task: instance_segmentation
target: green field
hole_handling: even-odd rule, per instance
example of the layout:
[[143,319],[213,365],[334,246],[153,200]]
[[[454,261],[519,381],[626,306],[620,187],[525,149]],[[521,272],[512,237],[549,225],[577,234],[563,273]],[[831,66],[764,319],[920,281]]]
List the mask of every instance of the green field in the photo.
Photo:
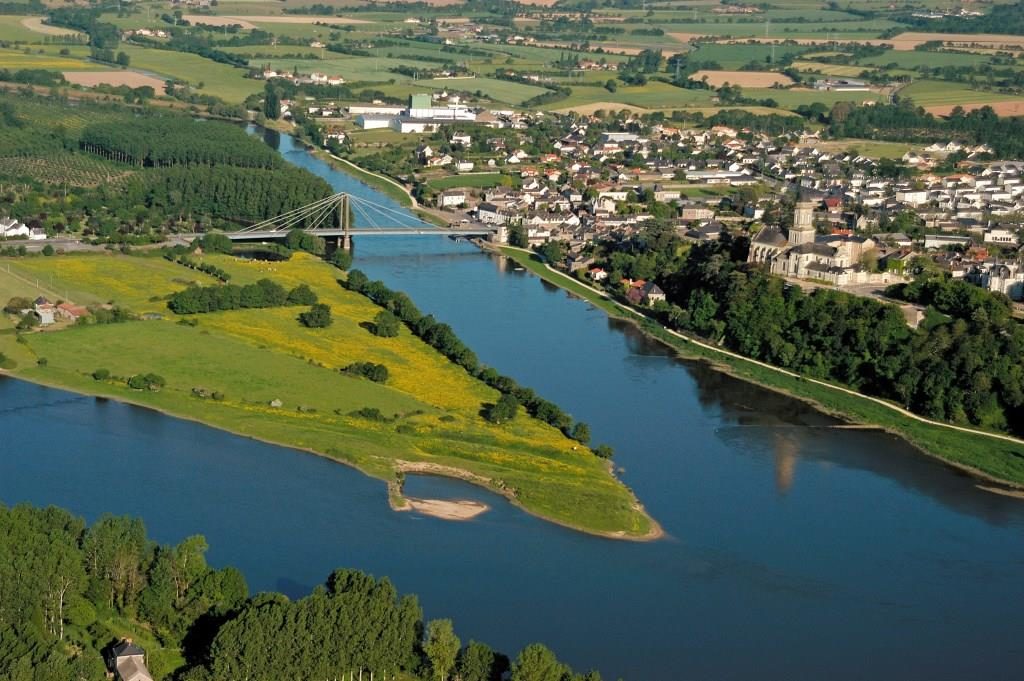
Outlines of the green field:
[[572,89],[572,93],[568,98],[552,103],[549,107],[553,109],[564,110],[579,106],[602,102],[630,105],[643,108],[658,109],[684,108],[690,106],[710,106],[715,93],[708,90],[694,90],[679,88],[659,81],[649,81],[645,86],[620,86],[614,94],[601,87],[578,87]]
[[[532,513],[576,528],[609,535],[645,536],[653,526],[626,488],[609,474],[607,464],[548,425],[524,415],[500,427],[487,423],[478,412],[499,395],[402,328],[398,338],[378,338],[363,328],[380,309],[334,281],[341,272],[311,256],[297,255],[287,262],[247,262],[225,256],[205,256],[207,260],[233,273],[233,281],[242,284],[268,276],[288,288],[306,282],[333,311],[335,323],[327,329],[305,329],[295,319],[302,307],[244,310],[196,315],[196,326],[182,326],[158,298],[204,275],[156,258],[104,255],[1,260],[0,267],[33,273],[48,285],[66,284],[75,302],[114,299],[137,311],[162,310],[167,319],[69,328],[25,335],[26,344],[18,344],[11,333],[0,333],[0,351],[17,361],[16,374],[26,379],[138,403],[248,436],[310,450],[349,463],[378,478],[391,479],[410,462],[446,474],[459,475],[500,492]],[[390,371],[385,385],[341,375],[337,369],[355,361],[383,362]],[[167,386],[159,391],[133,391],[126,386],[124,377],[152,371],[166,378]],[[369,420],[351,413],[361,408],[377,408],[388,420]],[[224,399],[215,401],[194,396],[194,389],[221,392]],[[111,371],[111,379],[95,381],[90,374],[99,367]],[[281,400],[283,407],[270,406],[271,400]]]
[[110,67],[83,61],[72,57],[65,57],[53,54],[39,54],[35,53],[27,54],[23,51],[0,48],[0,68],[13,70],[24,69],[41,69],[55,71],[73,70],[77,71],[90,70],[104,70]]
[[444,79],[422,80],[416,81],[415,85],[437,90],[480,92],[484,95],[498,101],[517,105],[528,99],[547,92],[545,88],[508,81],[490,78],[478,78],[468,79]]
[[440,191],[453,188],[492,188],[500,185],[511,186],[514,178],[501,173],[478,173],[472,174],[454,175],[431,179],[426,183],[429,188]]
[[796,45],[740,44],[700,43],[691,53],[692,59],[703,61],[713,61],[719,63],[723,70],[735,70],[751,62],[762,64],[769,63],[773,54],[776,60],[780,60],[789,55],[800,54],[813,48],[806,46]]
[[976,66],[987,63],[991,60],[986,55],[963,52],[944,52],[887,50],[884,54],[860,59],[859,64],[875,66],[886,66],[894,63],[900,68],[913,69],[919,67],[939,68],[949,66]]
[[1023,101],[1024,97],[972,89],[964,85],[942,81],[930,80],[918,80],[899,91],[900,96],[912,99],[916,105],[924,107],[944,105],[975,104],[1009,101]]
[[196,87],[203,93],[219,97],[229,103],[242,103],[249,95],[263,90],[263,82],[245,78],[246,72],[242,69],[223,64],[192,54],[173,51],[139,47],[122,44],[119,50],[125,51],[130,57],[132,67],[187,82]]

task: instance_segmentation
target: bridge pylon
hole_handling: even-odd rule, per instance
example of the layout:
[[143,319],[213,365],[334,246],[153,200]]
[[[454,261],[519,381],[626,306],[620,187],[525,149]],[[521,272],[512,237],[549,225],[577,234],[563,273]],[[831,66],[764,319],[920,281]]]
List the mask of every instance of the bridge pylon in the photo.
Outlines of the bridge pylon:
[[337,208],[338,212],[338,224],[342,231],[342,235],[338,238],[337,247],[347,251],[352,250],[352,238],[351,231],[352,213],[349,195],[346,193],[341,195]]

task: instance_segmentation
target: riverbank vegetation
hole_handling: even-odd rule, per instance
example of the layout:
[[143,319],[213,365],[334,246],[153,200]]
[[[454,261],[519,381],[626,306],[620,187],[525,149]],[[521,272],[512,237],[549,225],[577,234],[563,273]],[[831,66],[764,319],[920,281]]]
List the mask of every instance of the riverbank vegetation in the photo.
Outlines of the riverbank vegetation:
[[[148,319],[123,324],[76,326],[59,331],[0,335],[0,351],[16,362],[15,375],[34,381],[138,403],[248,436],[310,450],[349,463],[376,477],[391,481],[408,466],[425,466],[484,485],[541,517],[590,532],[630,539],[657,535],[657,528],[627,488],[613,476],[607,463],[558,429],[565,424],[527,417],[495,425],[482,416],[486,405],[497,403],[501,393],[453,362],[402,324],[395,337],[379,337],[368,331],[382,309],[362,295],[337,284],[342,271],[309,254],[297,253],[288,260],[258,261],[207,253],[200,260],[230,274],[231,285],[243,288],[269,278],[287,292],[306,284],[320,304],[329,305],[333,323],[324,329],[300,326],[295,307],[250,308],[179,316],[167,311],[168,299],[193,285],[223,287],[212,277],[161,258],[105,254],[4,260],[0,280],[52,282],[52,297],[68,296],[77,302],[117,303]],[[92,373],[100,367],[119,377],[155,372],[167,381],[161,391],[132,391],[121,381],[93,379]],[[387,382],[376,382],[342,370],[360,362],[387,367]],[[352,414],[363,409],[377,409],[388,422],[369,422]],[[195,395],[217,392],[223,400],[200,400]],[[432,339],[449,338],[436,321]],[[465,361],[473,355],[466,349],[457,354]]]
[[449,619],[424,622],[422,610],[415,595],[400,595],[387,577],[378,579],[354,570],[337,569],[307,597],[293,601],[278,592],[251,596],[243,574],[231,567],[213,568],[206,562],[207,541],[200,535],[188,537],[175,546],[161,545],[149,538],[141,519],[105,515],[91,525],[61,508],[0,505],[0,670],[0,677],[14,681],[104,680],[112,647],[124,638],[142,646],[149,671],[157,681],[211,681],[215,679],[248,679],[255,681],[307,678],[338,678],[351,674],[410,681],[458,676],[464,681],[494,681],[509,671],[515,681],[599,681],[600,674],[576,675],[542,644],[528,645],[514,661],[477,641],[463,646]]
[[[649,335],[675,348],[685,357],[709,361],[711,365],[736,376],[809,401],[827,413],[862,424],[875,425],[900,435],[929,455],[989,478],[1019,486],[1024,484],[1024,445],[1008,439],[999,439],[914,419],[882,403],[846,390],[835,377],[811,380],[812,375],[779,371],[733,354],[719,336],[706,345],[690,341],[684,335],[671,333],[663,324],[672,307],[658,307],[659,319],[616,301],[614,292],[601,293],[574,280],[567,275],[548,269],[541,259],[524,251],[507,248],[501,251],[548,281],[573,292],[612,315],[632,321]],[[1006,367],[1012,377],[1016,374],[1015,365],[999,360],[987,368]],[[825,291],[820,303],[840,304],[833,299],[837,292]],[[746,275],[736,271],[732,276],[741,291],[746,281]],[[939,347],[940,354],[925,366],[937,365],[943,348],[951,352],[955,348],[947,343]],[[717,265],[732,269],[727,255],[714,259]],[[864,342],[877,349],[878,336],[866,335]],[[949,318],[946,334],[964,325]],[[883,313],[870,324],[884,322],[889,315]],[[1018,421],[1012,416],[1007,426],[1013,428]],[[720,320],[715,306],[715,313],[708,321]],[[905,331],[896,333],[910,335],[912,331],[904,326]],[[1019,329],[1011,327],[1014,337],[1020,334]],[[792,320],[792,316],[782,315],[781,320]],[[761,326],[755,325],[751,333],[757,333]],[[987,369],[984,365],[978,365],[979,372]],[[953,395],[958,394],[952,382]],[[830,319],[827,328],[834,325]],[[891,328],[896,329],[892,319]]]

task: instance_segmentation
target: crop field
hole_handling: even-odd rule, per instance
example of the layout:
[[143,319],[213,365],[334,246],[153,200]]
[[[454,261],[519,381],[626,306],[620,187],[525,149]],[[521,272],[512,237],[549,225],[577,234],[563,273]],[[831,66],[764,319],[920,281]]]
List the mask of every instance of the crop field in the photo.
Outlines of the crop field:
[[479,92],[498,101],[506,102],[512,104],[518,104],[533,97],[547,92],[546,88],[497,79],[479,77],[470,79],[432,79],[416,81],[416,85],[436,90],[449,90]]
[[961,52],[938,52],[888,50],[884,54],[861,59],[857,63],[874,66],[887,66],[894,63],[898,68],[905,68],[912,69],[923,66],[932,68],[950,66],[977,66],[988,62],[989,58],[983,55]]
[[573,92],[568,98],[552,103],[551,107],[558,110],[579,110],[575,107],[592,104],[598,102],[617,105],[620,109],[623,104],[646,109],[670,109],[711,104],[714,93],[707,90],[690,90],[651,80],[644,86],[620,86],[614,94],[601,87],[583,87],[573,88]]
[[773,53],[777,61],[792,54],[799,54],[809,49],[805,46],[791,45],[779,45],[775,46],[758,43],[752,44],[701,43],[691,52],[693,59],[701,61],[713,61],[717,63],[724,69],[737,69],[753,62],[760,64],[770,63]]
[[103,84],[114,86],[127,86],[133,88],[147,86],[152,87],[157,94],[163,94],[166,81],[156,77],[130,70],[108,70],[104,71],[81,72],[77,71],[66,71],[62,74],[68,82],[88,87],[92,87]]
[[901,25],[888,20],[880,19],[845,22],[768,23],[764,22],[730,23],[724,20],[719,21],[672,23],[658,24],[669,34],[683,34],[722,37],[727,36],[741,38],[772,38],[782,40],[793,38],[816,38],[827,39],[829,35],[836,39],[877,38],[881,32]]
[[780,73],[761,71],[723,71],[701,70],[690,75],[691,80],[700,81],[704,80],[713,87],[717,88],[727,84],[744,87],[761,88],[777,85],[787,86],[793,84],[792,78]]
[[203,58],[197,55],[173,51],[139,47],[122,44],[120,48],[129,55],[133,67],[188,82],[194,86],[203,85],[198,88],[201,93],[217,96],[230,103],[240,103],[250,94],[262,91],[263,82],[245,78],[244,70]]
[[743,90],[744,96],[756,99],[774,99],[782,108],[794,109],[803,104],[809,105],[818,102],[822,103],[830,107],[838,102],[850,102],[859,103],[869,101],[879,101],[885,98],[881,94],[869,91],[851,92],[844,92],[822,91],[806,88],[776,89],[762,89],[748,88]]
[[919,80],[902,89],[900,95],[911,99],[919,106],[927,107],[964,104],[982,104],[996,102],[1024,101],[1024,97],[996,93],[972,89],[962,84],[931,80]]
[[33,18],[16,15],[0,15],[0,40],[4,41],[34,43],[35,42],[41,42],[44,34],[33,30],[24,23]]
[[63,152],[31,157],[0,157],[0,167],[4,175],[28,177],[46,183],[89,188],[120,183],[132,174],[132,171],[122,169],[103,160],[80,153]]
[[863,66],[858,66],[838,65],[807,61],[794,61],[791,66],[798,71],[816,73],[828,76],[857,78],[860,74],[869,69]]
[[[534,513],[592,531],[644,534],[651,528],[629,491],[609,474],[605,463],[542,422],[523,416],[502,426],[489,425],[478,413],[483,403],[496,399],[497,394],[403,329],[397,338],[377,338],[361,326],[380,310],[360,295],[343,290],[334,279],[341,272],[310,256],[298,255],[288,262],[259,263],[218,256],[208,259],[229,270],[240,284],[267,276],[287,287],[306,282],[332,309],[335,323],[326,329],[306,329],[296,322],[297,308],[230,311],[195,316],[196,327],[177,325],[171,312],[166,320],[80,327],[28,335],[20,352],[48,359],[44,367],[25,360],[17,372],[25,378],[58,384],[75,390],[129,400],[245,435],[315,451],[350,463],[377,477],[393,479],[398,460],[459,469],[484,485],[513,491],[516,500]],[[198,275],[193,271],[149,258],[118,256],[61,256],[11,262],[20,269],[29,264],[46,281],[49,267],[80,273],[79,285],[94,289],[95,297],[145,301],[175,284],[172,271],[187,279]],[[388,365],[389,379],[385,385],[341,375],[337,369],[357,360]],[[152,371],[165,377],[168,386],[158,392],[129,390],[121,377]],[[102,271],[109,266],[138,289],[132,297]],[[351,414],[360,408],[377,408],[387,420],[371,420]],[[0,352],[20,351],[9,334],[0,334]],[[221,392],[224,399],[203,399],[193,395],[193,388]],[[89,375],[97,368],[109,369],[113,378],[98,382]],[[80,265],[73,261],[97,261],[105,266]],[[280,409],[269,405],[270,400],[282,400]]]
[[0,68],[13,70],[22,69],[40,69],[61,71],[68,70],[90,70],[107,68],[100,65],[90,63],[69,57],[65,57],[49,54],[26,54],[21,51],[6,49],[0,49]]

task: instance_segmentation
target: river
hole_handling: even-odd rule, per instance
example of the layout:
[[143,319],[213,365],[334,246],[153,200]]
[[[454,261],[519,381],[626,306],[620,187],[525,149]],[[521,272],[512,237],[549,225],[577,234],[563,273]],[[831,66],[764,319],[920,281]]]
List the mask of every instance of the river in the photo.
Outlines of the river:
[[[473,246],[435,237],[357,238],[355,266],[412,296],[420,308],[449,323],[482,359],[590,423],[596,441],[613,445],[622,476],[669,535],[654,543],[617,542],[584,535],[530,517],[487,492],[457,481],[414,476],[406,485],[411,496],[476,498],[494,507],[474,522],[455,523],[388,510],[382,484],[330,461],[251,441],[142,409],[8,380],[0,380],[0,427],[6,435],[0,458],[0,500],[64,506],[91,519],[103,512],[139,514],[159,541],[172,542],[197,532],[208,536],[211,563],[241,567],[252,587],[302,595],[339,565],[390,576],[401,591],[418,592],[428,617],[452,617],[464,641],[475,637],[509,653],[532,641],[543,641],[576,668],[596,667],[609,679],[649,680],[901,677],[907,679],[1018,678],[1024,656],[1019,609],[1024,600],[1024,502],[980,491],[970,479],[919,454],[885,433],[833,429],[835,421],[797,402],[683,360],[635,330]],[[291,161],[324,177],[336,188],[391,206],[390,200],[306,153],[283,134],[264,136]]]

